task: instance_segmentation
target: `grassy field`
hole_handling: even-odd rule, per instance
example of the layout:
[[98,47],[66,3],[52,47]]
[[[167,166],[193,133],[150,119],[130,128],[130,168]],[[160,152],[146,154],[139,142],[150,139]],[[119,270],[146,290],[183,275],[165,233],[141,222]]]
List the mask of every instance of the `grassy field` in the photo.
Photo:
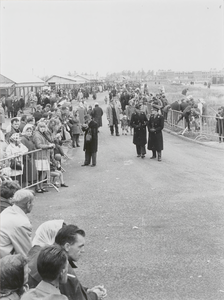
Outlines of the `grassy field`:
[[166,95],[169,103],[171,103],[177,100],[180,100],[184,97],[181,93],[184,88],[187,87],[189,88],[187,95],[192,95],[195,99],[202,98],[206,101],[208,108],[208,114],[212,116],[217,112],[218,107],[223,106],[224,106],[224,86],[212,85],[210,89],[207,88],[200,84],[191,85],[187,86],[183,85],[173,85],[169,83],[165,82],[161,82],[160,85],[153,82],[149,82],[147,83],[149,91],[149,92],[156,93],[158,92],[160,87],[164,86]]

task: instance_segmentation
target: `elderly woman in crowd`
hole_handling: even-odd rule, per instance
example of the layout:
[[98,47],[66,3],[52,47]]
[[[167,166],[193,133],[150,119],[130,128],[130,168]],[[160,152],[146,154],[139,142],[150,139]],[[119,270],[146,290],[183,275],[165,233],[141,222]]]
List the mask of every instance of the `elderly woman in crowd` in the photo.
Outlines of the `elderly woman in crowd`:
[[14,158],[10,158],[10,167],[8,167],[8,174],[5,174],[11,177],[12,179],[17,180],[20,182],[21,180],[21,176],[23,173],[23,160],[22,155],[28,152],[28,148],[23,144],[21,142],[20,135],[19,133],[15,133],[10,137],[9,142],[9,144],[6,149],[6,156],[9,157],[14,156]]
[[[29,182],[33,183],[33,181],[37,179],[37,172],[34,161],[34,153],[31,153],[25,157],[24,158],[23,162],[24,162],[25,171],[23,174],[23,182]],[[33,132],[33,125],[31,124],[27,125],[29,126],[25,126],[22,133],[21,139],[21,143],[22,143],[27,147],[29,152],[30,152],[36,149],[35,145],[32,138]]]
[[3,180],[0,187],[0,194],[1,198],[0,205],[0,212],[2,212],[7,207],[12,205],[11,200],[11,199],[17,190],[21,189],[21,187],[16,181],[8,180]]
[[39,182],[37,185],[36,192],[39,193],[47,192],[48,190],[44,188],[43,187],[43,182],[47,175],[47,172],[50,172],[50,153],[49,149],[53,150],[55,146],[53,143],[49,142],[49,140],[46,134],[47,128],[47,126],[45,122],[41,121],[39,121],[37,125],[36,131],[34,133],[33,140],[35,145],[37,149],[42,149],[42,151],[36,153],[36,158],[35,162],[36,168],[39,172]]
[[6,300],[19,300],[23,293],[29,289],[28,284],[27,286],[28,280],[28,270],[29,272],[28,266],[27,259],[20,254],[15,254],[17,255],[8,255],[4,257],[0,260],[0,267],[1,271],[0,282],[0,298]]

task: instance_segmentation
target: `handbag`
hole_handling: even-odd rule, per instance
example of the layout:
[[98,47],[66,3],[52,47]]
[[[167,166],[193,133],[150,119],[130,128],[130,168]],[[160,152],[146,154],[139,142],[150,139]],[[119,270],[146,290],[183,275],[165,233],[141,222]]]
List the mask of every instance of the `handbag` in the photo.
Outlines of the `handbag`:
[[11,159],[10,168],[13,170],[22,170],[22,165],[20,161],[16,158],[12,158],[14,159]]
[[91,130],[89,130],[86,135],[86,142],[91,142],[92,138]]

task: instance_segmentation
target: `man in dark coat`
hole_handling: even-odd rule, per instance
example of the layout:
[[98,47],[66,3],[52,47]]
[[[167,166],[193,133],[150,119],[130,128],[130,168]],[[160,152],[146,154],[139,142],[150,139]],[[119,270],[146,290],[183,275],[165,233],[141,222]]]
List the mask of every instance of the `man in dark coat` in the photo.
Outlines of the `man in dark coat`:
[[95,106],[95,107],[91,113],[91,115],[93,119],[93,122],[94,120],[97,124],[98,130],[100,126],[101,128],[102,126],[102,121],[103,111],[101,107],[99,107],[99,105],[96,101]]
[[145,158],[146,151],[145,146],[147,142],[146,135],[147,118],[144,112],[145,111],[141,111],[141,104],[136,104],[135,108],[135,112],[133,113],[131,117],[130,126],[134,128],[133,143],[134,144],[136,145],[137,157]]
[[149,119],[148,124],[148,133],[149,131],[148,138],[148,150],[152,150],[152,155],[151,159],[157,158],[156,157],[156,151],[158,154],[158,161],[161,161],[161,152],[163,149],[163,139],[162,130],[164,127],[164,118],[163,116],[159,114],[159,107],[155,105],[153,105],[152,108],[152,113]]
[[[68,267],[68,278],[67,282],[59,285],[59,287],[61,294],[66,295],[69,300],[97,300],[106,297],[106,289],[101,286],[96,286],[89,289],[83,286],[80,282],[75,272],[75,268],[77,268],[75,263],[79,260],[84,251],[85,241],[85,232],[81,229],[74,225],[67,225],[63,224],[62,228],[58,232],[55,238],[55,244],[60,246],[65,249],[68,255],[69,266]],[[28,255],[29,267],[30,270],[28,283],[30,288],[35,288],[41,280],[40,276],[37,269],[37,262],[38,256],[41,250],[41,246],[36,245],[31,248]]]
[[[84,145],[83,149],[85,152],[85,160],[83,165],[81,166],[88,166],[90,163],[92,157],[92,163],[91,167],[95,167],[96,165],[96,155],[98,148],[98,134],[97,123],[90,118],[92,117],[88,114],[84,116],[85,124],[82,125],[82,129],[85,133],[84,138]],[[90,135],[90,138],[87,138],[87,136],[89,137]]]

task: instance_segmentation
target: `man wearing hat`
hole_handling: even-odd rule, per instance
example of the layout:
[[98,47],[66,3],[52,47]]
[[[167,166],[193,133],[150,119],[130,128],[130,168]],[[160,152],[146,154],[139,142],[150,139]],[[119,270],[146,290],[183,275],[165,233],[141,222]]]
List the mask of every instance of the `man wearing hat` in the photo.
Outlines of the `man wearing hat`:
[[85,124],[82,125],[82,129],[85,133],[84,138],[84,145],[83,149],[85,152],[85,160],[83,165],[81,166],[88,166],[90,163],[92,158],[92,163],[91,167],[95,167],[96,165],[96,153],[98,149],[98,134],[97,123],[91,119],[91,116],[87,114],[87,115],[84,116]]
[[136,145],[137,157],[145,158],[146,151],[145,146],[147,142],[146,135],[147,118],[145,113],[141,109],[142,104],[136,104],[135,107],[135,112],[132,114],[131,119],[130,126],[134,128],[133,143],[134,144]]
[[162,130],[164,127],[164,118],[163,116],[159,114],[159,109],[160,107],[154,104],[152,106],[152,113],[149,119],[148,124],[148,133],[149,131],[148,138],[148,150],[152,150],[152,155],[151,159],[157,158],[156,157],[156,151],[158,155],[158,161],[161,161],[161,152],[163,149],[163,139]]

